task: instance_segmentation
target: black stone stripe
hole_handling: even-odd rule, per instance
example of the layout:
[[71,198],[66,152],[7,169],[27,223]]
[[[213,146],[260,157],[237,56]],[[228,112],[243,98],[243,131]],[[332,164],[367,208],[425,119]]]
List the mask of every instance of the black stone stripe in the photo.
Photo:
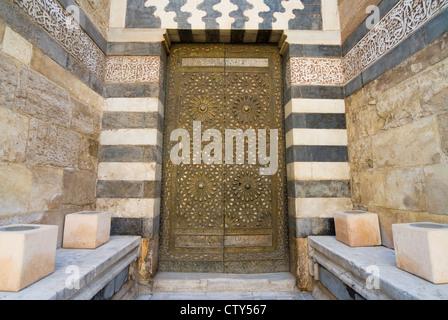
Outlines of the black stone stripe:
[[164,101],[164,90],[160,86],[160,84],[150,83],[151,84],[141,83],[107,83],[104,85],[103,98],[130,98],[149,97],[153,97],[158,98],[162,101]]
[[178,30],[180,41],[184,43],[190,43],[194,42],[194,40],[193,33],[191,29],[180,29]]
[[130,218],[112,217],[111,222],[111,236],[140,236],[144,238],[152,238],[159,234],[159,228],[160,216],[157,216],[153,218]]
[[288,181],[288,197],[293,198],[351,198],[350,187],[350,182],[348,181],[325,180],[319,181],[305,180],[307,181]]
[[292,86],[285,91],[285,101],[287,102],[293,98],[314,99],[345,99],[344,91],[344,87],[340,86]]
[[244,30],[232,30],[231,33],[231,43],[236,44],[240,44],[244,42],[244,38],[245,32]]
[[289,57],[318,57],[339,58],[342,56],[341,51],[341,47],[337,45],[312,45],[290,44],[289,47]]
[[218,29],[214,29],[210,30],[211,29],[206,29],[205,32],[206,38],[206,42],[211,43],[219,43],[220,41],[220,33]]
[[161,181],[134,181],[112,180],[99,180],[96,187],[97,198],[131,198],[146,199],[159,198],[161,191]]
[[257,34],[256,43],[268,43],[270,39],[272,31],[273,30],[259,30]]
[[285,122],[285,128],[286,132],[290,131],[290,130],[295,128],[312,129],[346,129],[346,119],[345,114],[335,113],[293,113],[288,116]]
[[287,163],[300,162],[348,162],[348,150],[347,146],[292,146],[287,148],[286,157]]
[[291,216],[289,218],[289,228],[290,234],[297,238],[306,238],[310,236],[334,236],[335,234],[334,218],[298,218]]
[[102,120],[102,129],[105,130],[115,129],[130,128],[148,128],[157,129],[162,132],[163,128],[163,119],[159,112],[104,112]]
[[132,42],[107,42],[107,55],[130,56],[158,56],[162,57],[165,56],[165,50],[161,42],[154,43]]
[[148,163],[152,162],[161,163],[162,161],[162,151],[161,147],[157,146],[141,146],[109,145],[100,145],[99,148],[98,162],[127,162]]

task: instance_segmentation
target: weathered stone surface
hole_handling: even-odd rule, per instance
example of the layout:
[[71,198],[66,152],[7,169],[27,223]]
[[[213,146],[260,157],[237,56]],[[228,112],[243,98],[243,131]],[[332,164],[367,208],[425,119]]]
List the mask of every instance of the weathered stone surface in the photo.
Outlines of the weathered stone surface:
[[74,205],[83,206],[95,203],[95,195],[96,175],[94,172],[86,171],[70,171],[66,170],[63,175],[63,182],[64,194],[62,198],[62,203],[65,205]]
[[75,167],[78,161],[81,136],[76,132],[59,127],[51,125],[45,122],[35,119],[31,119],[26,158],[28,163],[35,164],[52,165],[62,167]]
[[445,60],[437,64],[418,75],[418,80],[417,93],[421,95],[424,115],[430,115],[448,111],[448,107],[446,103],[446,99],[448,88],[448,84],[446,80],[448,77],[448,59]]
[[94,22],[99,31],[105,36],[106,34],[106,30],[108,26],[109,22],[109,15],[110,1],[104,0],[95,1],[83,0],[76,0],[76,2],[89,18],[90,20]]
[[142,238],[141,249],[141,256],[138,262],[138,274],[142,280],[148,280],[154,277],[157,271],[158,259],[159,236],[158,235],[151,239],[147,238]]
[[[438,117],[439,133],[441,141],[441,145],[442,149],[446,156],[448,156],[448,113],[446,113]],[[445,99],[445,104],[448,108],[448,104],[446,102],[447,100],[448,102],[448,95]],[[447,92],[448,94],[448,89]]]
[[386,122],[384,115],[380,114],[377,109],[376,101],[371,101],[370,104],[366,104],[357,109],[352,110],[352,108],[350,108],[347,116],[348,120],[349,126],[351,125],[349,132],[352,138],[357,139],[373,135],[383,128]]
[[15,96],[15,92],[18,84],[19,74],[19,70],[17,64],[11,59],[7,56],[0,52],[0,106],[11,108],[13,107]]
[[312,287],[312,280],[309,272],[308,249],[308,240],[305,238],[296,238],[290,235],[290,245],[291,257],[290,255],[291,263],[291,270],[293,274],[297,279],[297,287],[301,290],[307,291],[311,291]]
[[54,123],[69,128],[71,115],[71,105],[68,93],[58,87],[50,81],[27,68],[22,68],[20,75],[20,86],[18,90],[15,105],[17,109],[39,119]]
[[437,138],[438,134],[438,127],[435,117],[427,117],[415,121],[407,125],[397,128],[392,129],[376,134],[372,139],[372,148],[375,168],[392,167],[398,167],[424,165],[440,163],[441,159],[441,152],[439,142]]
[[29,201],[32,183],[32,171],[23,165],[13,164],[9,165],[0,165],[0,215],[10,215],[28,212]]
[[423,169],[419,168],[402,168],[404,169],[391,170],[384,173],[384,203],[382,204],[378,203],[378,205],[391,208],[395,208],[403,210],[422,211],[427,211],[427,205],[425,181]]
[[384,189],[383,185],[384,181],[383,173],[380,171],[365,171],[360,173],[359,177],[361,197],[361,203],[367,206],[383,204],[384,202]]
[[421,117],[423,113],[420,100],[421,96],[421,91],[417,89],[420,85],[419,78],[414,77],[392,88],[379,98],[379,100],[376,106],[377,115],[383,119],[384,123],[384,129],[399,127],[411,122],[415,119]]
[[431,213],[444,214],[448,214],[448,164],[441,164],[439,165],[429,166],[424,168],[425,178],[425,186],[427,195],[428,207],[428,211]]
[[6,26],[1,20],[0,22],[0,49],[2,48],[2,44],[3,40],[6,27]]
[[446,103],[448,100],[448,88],[444,88],[429,98],[428,100],[424,101],[422,106],[424,114],[434,114],[443,113],[448,111],[448,104]]
[[78,169],[85,170],[96,171],[97,166],[98,152],[99,144],[98,140],[89,138],[84,135],[79,142],[79,150]]
[[73,106],[71,122],[71,127],[75,130],[81,133],[89,135],[98,138],[100,133],[101,116],[99,111],[76,99],[72,99]]
[[34,47],[31,63],[32,68],[37,72],[55,84],[59,86],[71,94],[74,99],[83,101],[88,105],[100,111],[104,103],[104,99],[84,83],[71,73],[39,50]]
[[448,53],[446,49],[448,42],[448,35],[446,32],[445,34],[411,57],[404,61],[399,65],[385,73],[378,79],[372,82],[372,85],[369,84],[369,88],[380,94],[394,87],[398,84],[416,75],[426,69],[442,61],[448,57]]
[[357,170],[364,170],[373,168],[372,137],[362,138],[357,140],[353,140],[349,143],[348,147],[349,157],[350,164],[354,166]]
[[27,140],[29,118],[5,108],[0,107],[0,160],[12,162],[21,162],[25,159],[25,155]]
[[30,212],[55,210],[59,209],[63,191],[63,170],[58,168],[48,167],[35,167],[33,170],[33,180],[30,199]]

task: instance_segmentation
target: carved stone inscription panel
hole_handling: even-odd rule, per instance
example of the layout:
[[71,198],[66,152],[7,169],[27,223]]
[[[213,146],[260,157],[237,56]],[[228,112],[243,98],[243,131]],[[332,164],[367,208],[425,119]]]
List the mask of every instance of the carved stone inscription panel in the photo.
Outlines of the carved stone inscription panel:
[[[204,45],[181,44],[174,47],[169,58],[164,151],[163,190],[163,201],[161,217],[161,241],[159,263],[159,270],[177,272],[204,272],[253,273],[289,271],[287,232],[283,116],[282,105],[281,59],[276,48],[269,46]],[[249,139],[245,139],[244,161],[237,161],[235,146],[234,162],[229,163],[225,145],[228,141],[226,133],[228,129],[254,132],[278,130],[278,170],[272,175],[261,175],[260,168],[269,166],[258,159],[260,140],[252,149],[249,145]],[[170,138],[173,132],[180,129],[184,132],[182,153],[189,152],[187,161],[176,164],[172,162],[172,150],[182,140]],[[210,153],[215,161],[208,163],[203,155],[213,142],[215,147]],[[265,153],[269,155],[272,140],[268,138]],[[207,133],[212,131],[214,138],[208,140]],[[194,144],[199,133],[199,146]],[[185,136],[191,138],[189,142],[184,140]]]

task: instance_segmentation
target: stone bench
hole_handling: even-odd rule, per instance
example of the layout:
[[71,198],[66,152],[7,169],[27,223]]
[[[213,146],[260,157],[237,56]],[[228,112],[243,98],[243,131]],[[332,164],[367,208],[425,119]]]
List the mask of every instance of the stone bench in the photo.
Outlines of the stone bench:
[[129,277],[129,268],[140,256],[140,248],[141,238],[134,236],[111,236],[110,241],[94,250],[84,249],[58,249],[56,254],[55,269],[53,273],[18,292],[0,292],[0,300],[80,300],[101,299],[110,299],[112,295],[119,295],[119,290],[125,287]]
[[396,267],[395,254],[394,250],[382,246],[372,247],[351,248],[337,241],[335,237],[327,236],[311,236],[309,240],[309,256],[313,264],[310,269],[316,281],[338,299],[345,300],[363,300],[448,300],[448,284],[434,284],[402,270]]

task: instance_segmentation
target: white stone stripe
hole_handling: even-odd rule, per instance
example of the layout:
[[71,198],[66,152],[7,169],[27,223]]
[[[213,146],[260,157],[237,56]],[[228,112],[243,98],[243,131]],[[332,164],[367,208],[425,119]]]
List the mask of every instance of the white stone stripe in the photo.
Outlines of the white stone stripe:
[[98,164],[98,180],[114,180],[137,181],[161,181],[161,165],[156,163],[139,163],[117,162],[118,163],[110,162],[103,162]]
[[110,130],[102,131],[100,137],[100,144],[103,145],[153,145],[162,146],[162,134],[156,129],[118,129],[114,130]]
[[288,181],[313,180],[350,180],[350,166],[348,162],[337,163],[333,162],[296,162],[287,164],[287,175]]
[[99,198],[96,202],[97,210],[102,211],[107,211],[111,212],[113,217],[126,218],[154,218],[160,215],[160,198],[148,199],[127,199],[105,198]]
[[286,135],[286,146],[287,148],[294,145],[315,146],[347,146],[348,142],[347,134],[347,130],[343,129],[291,129]]
[[324,45],[341,45],[341,31],[329,31],[307,30],[284,30],[284,34],[287,36],[287,40],[289,44],[301,44],[305,45],[309,44]]
[[285,119],[292,113],[345,113],[345,100],[341,99],[306,99],[292,98],[285,106]]
[[342,211],[349,210],[352,208],[351,198],[289,198],[289,201],[293,201],[295,212],[295,218],[304,217],[313,217],[330,218],[334,217],[334,212],[338,211]]
[[164,34],[166,33],[166,29],[142,29],[134,28],[130,29],[112,28],[107,29],[107,40],[110,42],[161,42],[165,41]]
[[33,49],[32,44],[8,27],[6,27],[4,34],[3,40],[3,44],[0,43],[0,47],[5,53],[9,55],[13,58],[18,60],[26,65],[30,65],[33,53]]
[[106,102],[104,106],[103,111],[112,112],[159,112],[163,117],[164,111],[164,107],[162,102],[157,98],[110,98],[105,100]]
[[109,27],[112,28],[125,28],[125,24],[127,5],[127,1],[125,0],[111,0],[110,5]]
[[340,30],[340,19],[338,7],[338,0],[325,0],[323,1],[322,2],[322,20],[323,26],[322,26],[324,31],[333,30]]

